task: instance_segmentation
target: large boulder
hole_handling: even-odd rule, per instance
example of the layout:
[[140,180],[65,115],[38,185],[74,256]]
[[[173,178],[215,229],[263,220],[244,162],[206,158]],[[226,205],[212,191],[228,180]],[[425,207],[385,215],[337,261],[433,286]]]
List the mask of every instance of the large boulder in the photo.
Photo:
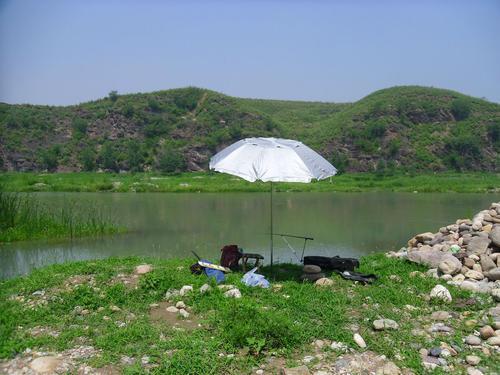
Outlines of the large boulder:
[[462,263],[455,257],[448,254],[445,254],[445,256],[443,256],[443,260],[439,263],[438,268],[440,272],[446,275],[454,275],[460,272],[462,265]]
[[495,225],[489,234],[489,238],[490,238],[492,242],[495,246],[500,248],[500,225]]
[[467,253],[469,254],[473,254],[478,255],[486,253],[486,251],[491,242],[491,240],[487,237],[480,236],[476,236],[471,239],[467,246]]
[[437,268],[444,258],[446,253],[440,251],[434,250],[416,250],[408,252],[408,260],[417,263],[426,265],[432,268]]

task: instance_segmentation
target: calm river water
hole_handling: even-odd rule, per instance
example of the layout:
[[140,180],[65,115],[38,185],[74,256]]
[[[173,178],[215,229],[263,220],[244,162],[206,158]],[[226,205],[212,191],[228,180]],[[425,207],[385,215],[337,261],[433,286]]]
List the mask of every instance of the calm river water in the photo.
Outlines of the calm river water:
[[[54,242],[39,241],[3,245],[0,249],[0,279],[27,273],[34,268],[54,263],[78,260],[132,255],[162,257],[180,257],[191,256],[192,249],[203,257],[218,259],[222,245],[236,243],[249,252],[259,252],[269,259],[269,194],[263,193],[172,194],[164,193],[41,193],[37,196],[44,201],[56,205],[68,198],[100,205],[105,210],[110,211],[118,223],[127,226],[130,230],[126,234],[101,238]],[[337,255],[358,257],[367,253],[399,249],[415,233],[426,231],[435,231],[441,226],[454,222],[457,218],[468,217],[500,198],[499,194],[456,194],[452,193],[420,194],[383,192],[385,193],[278,193],[274,195],[274,232],[279,232],[313,237],[306,249],[306,255]],[[297,258],[282,238],[275,236],[275,259],[282,262],[296,262]],[[302,249],[302,240],[288,239],[290,245],[296,249],[299,257]]]

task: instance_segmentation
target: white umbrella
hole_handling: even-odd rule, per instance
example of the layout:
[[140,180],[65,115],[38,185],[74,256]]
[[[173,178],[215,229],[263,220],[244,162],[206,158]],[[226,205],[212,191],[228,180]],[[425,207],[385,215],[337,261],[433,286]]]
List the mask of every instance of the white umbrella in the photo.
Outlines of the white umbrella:
[[273,182],[297,182],[308,183],[313,179],[321,180],[336,175],[337,169],[320,155],[299,141],[275,138],[246,138],[235,143],[222,150],[211,158],[209,168],[219,172],[231,174],[252,182],[258,180],[271,183],[270,227],[271,267],[273,263],[273,229],[272,202]]

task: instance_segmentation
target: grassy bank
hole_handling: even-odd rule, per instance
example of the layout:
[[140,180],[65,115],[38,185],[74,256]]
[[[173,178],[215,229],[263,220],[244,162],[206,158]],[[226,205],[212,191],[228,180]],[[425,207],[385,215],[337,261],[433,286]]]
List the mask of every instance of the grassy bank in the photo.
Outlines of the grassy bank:
[[[340,349],[331,349],[329,345],[320,349],[312,347],[311,342],[316,339],[339,341],[353,349],[350,355],[374,353],[384,355],[400,367],[423,373],[419,352],[421,348],[439,347],[443,343],[454,346],[459,354],[446,359],[454,374],[465,373],[464,357],[473,353],[481,358],[480,366],[488,373],[496,369],[498,356],[493,353],[488,354],[464,344],[462,338],[477,329],[486,309],[495,305],[489,296],[475,296],[473,304],[464,303],[472,294],[449,286],[454,301],[450,303],[430,301],[426,297],[439,280],[413,273],[424,268],[379,254],[362,258],[361,271],[375,273],[381,277],[373,285],[363,286],[332,275],[333,286],[320,287],[296,280],[298,269],[290,265],[289,272],[279,271],[271,289],[250,288],[240,284],[241,274],[230,274],[226,283],[236,285],[242,293],[242,299],[228,298],[216,287],[204,295],[198,290],[207,280],[205,276],[193,276],[188,269],[193,260],[168,260],[131,258],[100,260],[56,265],[34,271],[31,275],[0,282],[0,357],[7,361],[17,356],[19,361],[33,354],[25,350],[67,353],[84,345],[93,354],[81,359],[73,359],[75,370],[82,361],[93,367],[104,367],[126,373],[140,373],[148,371],[155,373],[189,374],[254,373],[258,365],[264,365],[266,373],[277,373],[279,366],[298,366],[307,354],[322,354],[306,364],[311,368],[320,361],[336,361],[342,354]],[[434,323],[429,315],[436,310],[447,310],[453,317],[443,322],[451,328],[451,334],[430,332],[429,327]],[[179,317],[172,319],[163,309],[181,300],[186,304],[191,323]],[[373,331],[372,321],[381,317],[395,320],[400,326],[395,330]],[[195,290],[184,296],[174,296],[166,303],[165,292],[191,284]],[[154,270],[137,278],[132,275],[135,266],[144,262],[151,264]],[[358,331],[366,341],[367,350],[360,349],[353,341],[353,330]]]
[[33,196],[14,193],[8,193],[0,191],[0,243],[26,240],[67,238],[104,235],[118,232],[122,229],[115,225],[101,210],[94,206],[78,204],[66,199],[59,208],[50,207],[40,202]]
[[[59,173],[49,174],[27,173],[6,173],[0,174],[0,181],[8,191],[24,192],[43,191],[88,192],[106,191],[123,192],[227,192],[231,191],[254,192],[269,191],[269,184],[259,182],[251,183],[230,175],[208,172],[188,173],[169,176],[165,175],[145,173],[130,174],[94,173]],[[317,191],[360,192],[364,191],[431,192],[454,192],[473,193],[496,192],[500,191],[500,174],[474,173],[451,173],[408,175],[378,175],[366,173],[344,174],[322,181],[308,184],[292,183],[279,183],[274,185],[277,191]]]

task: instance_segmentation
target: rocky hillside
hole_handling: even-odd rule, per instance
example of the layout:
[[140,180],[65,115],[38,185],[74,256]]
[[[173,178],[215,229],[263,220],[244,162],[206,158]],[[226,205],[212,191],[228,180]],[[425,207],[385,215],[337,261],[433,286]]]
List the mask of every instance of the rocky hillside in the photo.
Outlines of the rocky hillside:
[[322,153],[341,170],[386,172],[396,169],[413,172],[446,170],[499,171],[500,129],[500,105],[446,90],[412,86],[380,90],[356,102],[344,104],[245,99],[231,97],[215,92],[194,87],[141,94],[119,95],[113,91],[104,99],[67,107],[0,104],[0,168],[4,170],[33,171],[128,170],[132,171],[157,170],[168,172],[205,169],[211,155],[227,145],[243,137],[258,136],[273,136],[299,139]]

